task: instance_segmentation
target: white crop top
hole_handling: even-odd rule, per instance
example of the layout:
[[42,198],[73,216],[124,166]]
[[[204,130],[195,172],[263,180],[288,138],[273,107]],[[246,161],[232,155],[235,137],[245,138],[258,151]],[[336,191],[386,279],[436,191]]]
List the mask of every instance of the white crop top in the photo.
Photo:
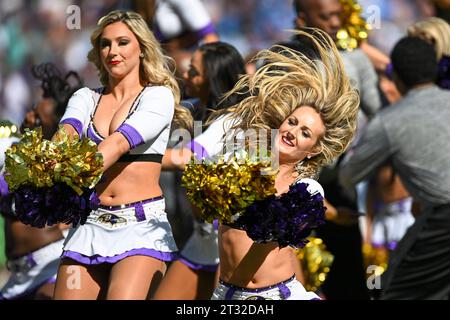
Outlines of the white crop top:
[[[119,161],[146,161],[161,162],[162,157],[166,149],[169,138],[171,124],[174,113],[174,98],[171,90],[166,87],[160,86],[149,86],[144,88],[136,98],[131,107],[128,115],[123,122],[115,131],[122,133],[130,145],[130,149],[129,153],[123,156]],[[73,126],[80,136],[89,137],[98,144],[106,138],[101,136],[95,128],[93,121],[94,115],[102,95],[103,89],[97,89],[93,90],[86,87],[75,92],[70,99],[65,113],[61,120],[60,124],[69,124]]]
[[205,158],[209,158],[218,155],[223,152],[224,142],[227,137],[226,134],[231,134],[230,130],[234,123],[234,120],[230,119],[229,115],[225,114],[216,119],[205,131],[194,138],[188,145],[188,146],[198,159]]

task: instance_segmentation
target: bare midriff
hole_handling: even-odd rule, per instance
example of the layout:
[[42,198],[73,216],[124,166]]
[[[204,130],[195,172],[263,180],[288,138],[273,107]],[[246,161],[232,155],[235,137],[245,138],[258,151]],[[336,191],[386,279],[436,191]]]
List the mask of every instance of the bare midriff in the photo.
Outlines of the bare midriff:
[[96,190],[102,205],[113,206],[135,202],[152,198],[163,195],[159,184],[159,180],[161,169],[161,164],[154,162],[117,162],[104,173],[104,177],[100,183],[96,186]]
[[235,229],[225,225],[221,225],[219,229],[219,253],[221,262],[220,269],[220,279],[226,282],[240,287],[252,289],[266,287],[286,280],[293,276],[295,271],[291,261],[291,249],[288,247],[280,249],[277,243],[258,244],[248,237],[245,231]]

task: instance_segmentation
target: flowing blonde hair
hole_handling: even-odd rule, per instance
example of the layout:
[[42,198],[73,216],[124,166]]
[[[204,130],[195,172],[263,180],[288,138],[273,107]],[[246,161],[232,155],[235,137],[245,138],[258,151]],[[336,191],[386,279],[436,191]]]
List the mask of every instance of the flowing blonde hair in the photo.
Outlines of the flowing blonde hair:
[[234,129],[264,129],[268,131],[272,129],[278,129],[285,119],[300,106],[311,106],[319,113],[326,129],[324,135],[317,141],[321,151],[318,155],[309,159],[305,158],[298,170],[301,178],[315,176],[321,166],[328,164],[347,149],[354,135],[356,128],[356,119],[359,106],[359,94],[351,87],[338,51],[332,39],[325,33],[317,29],[313,29],[308,33],[301,31],[293,31],[298,35],[309,40],[318,54],[318,59],[312,59],[301,53],[283,46],[261,51],[255,58],[266,62],[253,76],[249,75],[243,76],[229,94],[249,94],[241,102],[227,110],[235,121]]
[[428,42],[434,45],[436,52],[438,62],[442,57],[443,55],[450,56],[450,26],[445,20],[435,17],[431,17],[429,18],[415,23],[408,28],[408,36],[419,37]]
[[148,85],[167,86],[172,92],[175,99],[175,109],[174,122],[176,125],[188,128],[192,128],[192,118],[189,111],[179,105],[180,99],[180,92],[179,87],[174,75],[174,64],[172,59],[164,55],[160,45],[153,34],[149,29],[145,21],[139,14],[129,11],[116,10],[109,13],[98,21],[97,27],[93,32],[91,36],[92,49],[88,52],[88,60],[95,64],[98,70],[101,83],[106,87],[109,83],[109,75],[101,61],[100,54],[100,39],[105,27],[113,23],[120,22],[124,23],[136,37],[139,43],[142,52],[144,56],[141,60],[139,73],[140,79],[142,85]]

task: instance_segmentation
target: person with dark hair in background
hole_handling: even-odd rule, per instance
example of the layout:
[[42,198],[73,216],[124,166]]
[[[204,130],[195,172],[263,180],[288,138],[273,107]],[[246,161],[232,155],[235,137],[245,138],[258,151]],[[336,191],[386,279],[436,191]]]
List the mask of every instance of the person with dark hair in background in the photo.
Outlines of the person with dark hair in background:
[[[215,286],[215,278],[219,261],[217,235],[217,226],[203,221],[195,216],[193,232],[180,254],[180,259],[172,263],[155,294],[155,299],[210,299]],[[195,112],[197,120],[206,121],[212,112],[232,106],[237,102],[236,95],[224,100],[224,94],[231,90],[241,76],[245,74],[244,61],[236,48],[229,44],[222,42],[202,44],[193,54],[189,70],[184,73],[187,94],[200,100]],[[215,121],[204,132],[193,139],[181,152],[185,156],[178,160],[179,151],[175,149],[168,149],[163,159],[163,169],[181,169],[190,159],[193,153],[199,152],[198,157],[203,154],[201,148],[209,151],[207,155],[213,155],[224,133],[223,121]]]
[[435,83],[439,71],[434,46],[421,39],[414,37],[406,37],[399,41],[392,52],[393,78],[403,97],[399,102],[382,111],[369,123],[363,136],[354,149],[350,151],[340,170],[340,179],[342,184],[349,187],[372,174],[381,164],[390,159],[394,170],[397,172],[409,193],[420,206],[420,214],[399,243],[390,258],[387,270],[381,278],[381,299],[449,299],[450,289],[450,146],[448,142],[450,138],[450,91],[439,88]]
[[[64,239],[63,232],[64,226],[57,225],[41,229],[32,227],[24,224],[15,217],[12,201],[12,197],[2,193],[2,200],[1,213],[5,219],[4,229],[6,238],[6,254],[8,259],[7,266],[11,274],[9,279],[5,285],[0,291],[0,299],[52,299],[55,281]],[[70,71],[65,77],[53,64],[45,63],[33,67],[32,73],[35,78],[41,81],[43,99],[39,101],[33,109],[27,113],[21,129],[41,126],[45,138],[50,139],[57,129],[59,121],[65,110],[68,100],[73,93],[82,86],[82,82],[76,73]],[[3,167],[5,150],[13,143],[19,139],[11,137],[8,144],[2,144],[1,168]],[[71,84],[71,77],[75,83]]]

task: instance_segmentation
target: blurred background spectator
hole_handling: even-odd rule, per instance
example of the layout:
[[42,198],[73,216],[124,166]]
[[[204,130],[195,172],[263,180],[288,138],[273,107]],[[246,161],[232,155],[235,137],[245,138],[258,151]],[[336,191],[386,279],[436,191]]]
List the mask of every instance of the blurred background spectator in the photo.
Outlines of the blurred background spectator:
[[[30,71],[31,65],[46,62],[53,62],[64,71],[72,70],[77,71],[86,82],[87,86],[98,86],[94,68],[87,61],[86,57],[90,43],[88,37],[98,18],[113,9],[129,9],[142,1],[118,0],[61,0],[57,1],[45,0],[20,0],[14,1],[0,0],[0,117],[8,119],[18,124],[27,110],[39,95],[37,83],[31,78]],[[289,35],[284,31],[293,28],[294,13],[291,0],[203,0],[221,40],[233,44],[244,57],[257,50],[265,48],[276,42],[286,40]],[[369,18],[369,22],[381,22],[371,33],[369,41],[384,52],[388,54],[396,41],[405,34],[408,26],[419,19],[436,14],[448,18],[450,0],[360,0],[365,16]],[[66,22],[73,17],[74,11],[69,11],[72,4],[80,7],[80,28],[69,29]]]

